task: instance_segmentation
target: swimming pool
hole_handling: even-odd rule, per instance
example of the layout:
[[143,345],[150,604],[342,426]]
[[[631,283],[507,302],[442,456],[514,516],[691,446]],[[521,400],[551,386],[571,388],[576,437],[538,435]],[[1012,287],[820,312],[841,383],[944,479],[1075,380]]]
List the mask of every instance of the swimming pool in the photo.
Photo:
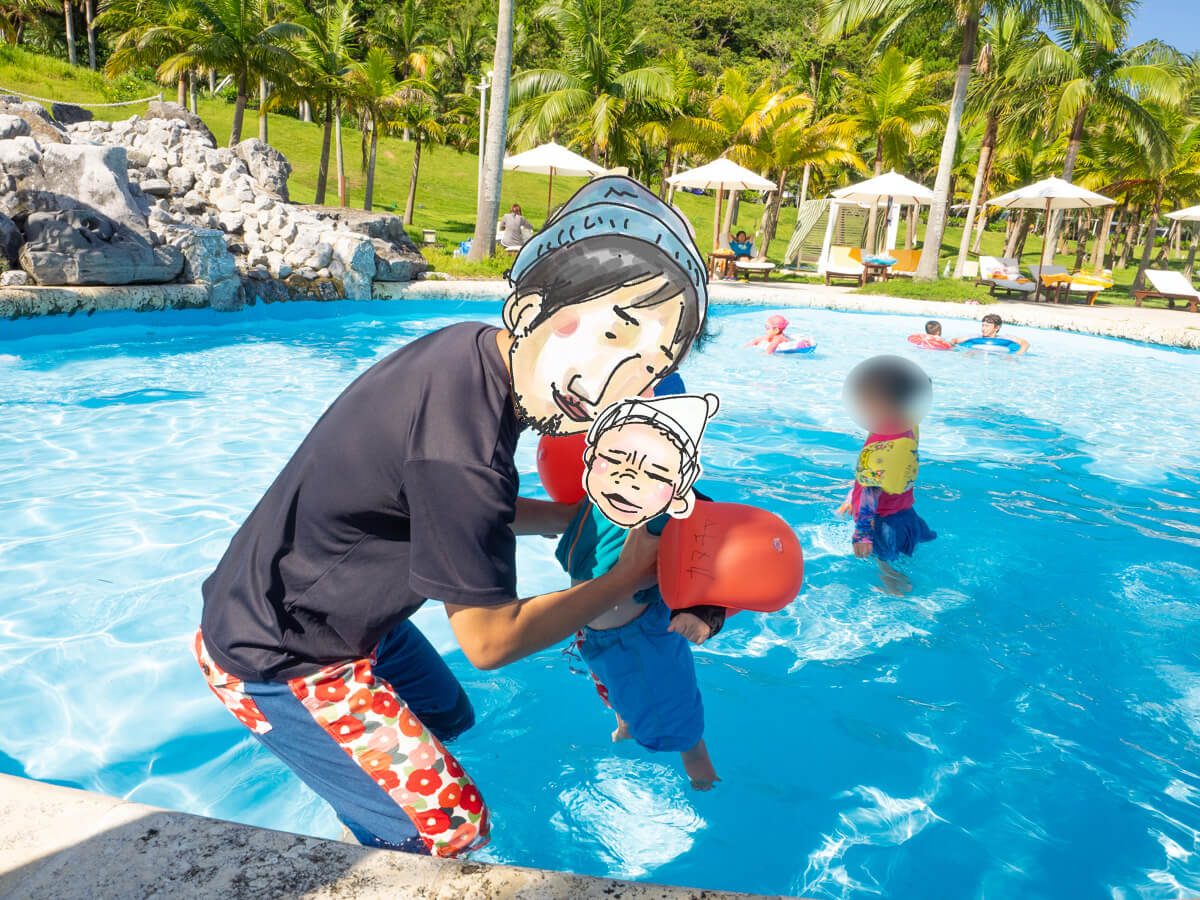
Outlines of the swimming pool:
[[[740,615],[697,655],[710,752],[723,782],[709,795],[688,790],[676,758],[609,743],[610,715],[555,648],[494,673],[469,668],[435,603],[417,615],[470,691],[480,722],[457,746],[496,815],[489,860],[683,884],[820,897],[1163,898],[1200,894],[1200,462],[1197,457],[1199,355],[1061,333],[1006,328],[1033,342],[1029,357],[978,357],[916,350],[903,339],[921,325],[911,318],[784,309],[793,328],[820,341],[814,356],[769,358],[741,349],[773,309],[715,309],[716,339],[683,369],[690,388],[717,389],[724,402],[706,437],[703,484],[716,498],[767,505],[796,527],[806,551],[806,590],[791,608],[773,616]],[[252,740],[207,691],[185,646],[199,617],[199,588],[238,525],[315,419],[355,374],[412,337],[461,318],[495,319],[493,304],[341,303],[261,307],[233,317],[201,311],[0,324],[0,771],[71,784],[152,804],[330,837],[340,831],[331,813]],[[848,524],[833,517],[861,439],[840,407],[840,382],[855,361],[885,351],[916,358],[935,380],[935,408],[923,426],[918,509],[940,535],[909,568],[917,591],[904,600],[878,593],[870,566],[851,557]],[[521,539],[518,562],[523,594],[563,586],[550,540]],[[529,435],[518,452],[523,494],[540,496]],[[946,321],[951,337],[978,326]]]

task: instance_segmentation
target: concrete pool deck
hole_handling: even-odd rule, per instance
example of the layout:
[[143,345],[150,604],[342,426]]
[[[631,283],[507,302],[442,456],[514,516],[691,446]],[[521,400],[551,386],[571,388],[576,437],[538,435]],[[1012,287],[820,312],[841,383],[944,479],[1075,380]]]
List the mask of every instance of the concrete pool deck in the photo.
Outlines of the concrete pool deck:
[[[878,295],[856,295],[851,288],[814,284],[758,282],[717,282],[710,285],[710,297],[714,302],[752,306],[812,308],[868,313],[899,314],[941,319],[978,320],[988,313],[998,313],[1006,323],[1124,339],[1184,349],[1200,349],[1200,316],[1180,309],[1116,306],[1065,305],[1012,301],[981,305],[913,300]],[[0,319],[82,314],[118,310],[145,311],[207,307],[207,289],[202,285],[135,285],[115,287],[50,287],[36,286],[0,288]],[[373,287],[374,300],[470,300],[501,301],[508,293],[507,283],[500,280],[451,280],[432,279],[413,282],[376,282]]]
[[32,900],[119,900],[228,898],[232,900],[274,900],[282,897],[318,900],[380,900],[398,898],[438,900],[764,900],[758,895],[619,881],[536,869],[442,859],[378,850],[149,807],[98,794],[0,774],[0,896]]
[[[713,302],[755,306],[810,308],[920,316],[925,318],[979,320],[988,313],[1000,314],[1005,323],[1116,338],[1187,349],[1200,349],[1200,316],[1180,309],[1116,306],[1065,305],[1016,301],[977,305],[855,294],[853,288],[802,283],[716,282],[709,285],[710,298]],[[498,280],[482,281],[428,280],[401,284],[376,283],[375,299],[463,299],[500,300],[507,295],[507,283]]]

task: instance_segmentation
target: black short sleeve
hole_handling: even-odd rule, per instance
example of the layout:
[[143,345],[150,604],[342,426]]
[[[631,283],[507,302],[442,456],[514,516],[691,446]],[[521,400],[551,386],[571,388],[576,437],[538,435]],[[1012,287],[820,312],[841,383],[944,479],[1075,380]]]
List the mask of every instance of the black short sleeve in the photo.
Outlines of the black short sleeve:
[[517,484],[492,468],[448,461],[423,459],[407,462],[404,491],[412,521],[410,587],[420,595],[443,602],[469,606],[488,606],[509,603],[516,598],[515,537],[510,527],[515,515]]

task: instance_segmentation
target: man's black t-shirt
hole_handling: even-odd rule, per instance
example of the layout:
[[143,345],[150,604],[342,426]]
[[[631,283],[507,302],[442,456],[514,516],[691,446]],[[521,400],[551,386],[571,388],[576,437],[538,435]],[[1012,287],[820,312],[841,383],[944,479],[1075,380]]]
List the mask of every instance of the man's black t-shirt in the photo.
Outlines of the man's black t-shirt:
[[206,645],[215,661],[230,674],[249,681],[279,681],[310,674],[325,665],[368,656],[378,641],[429,598],[462,605],[500,605],[515,598],[515,539],[511,530],[519,479],[513,460],[519,429],[510,394],[508,374],[496,342],[497,329],[478,323],[462,323],[434,332],[384,358],[352,383],[322,416],[235,536],[214,573],[204,582],[202,627]]

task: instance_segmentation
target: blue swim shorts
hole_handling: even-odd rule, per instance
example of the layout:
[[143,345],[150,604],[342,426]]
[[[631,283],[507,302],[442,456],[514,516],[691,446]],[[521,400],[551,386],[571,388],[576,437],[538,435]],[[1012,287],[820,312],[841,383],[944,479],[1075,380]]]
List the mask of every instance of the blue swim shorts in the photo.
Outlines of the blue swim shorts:
[[680,635],[669,631],[670,611],[658,598],[639,617],[619,628],[603,630],[585,628],[579,650],[597,680],[605,686],[609,703],[627,724],[634,740],[650,751],[687,751],[702,738],[704,727],[703,708],[689,642]]

